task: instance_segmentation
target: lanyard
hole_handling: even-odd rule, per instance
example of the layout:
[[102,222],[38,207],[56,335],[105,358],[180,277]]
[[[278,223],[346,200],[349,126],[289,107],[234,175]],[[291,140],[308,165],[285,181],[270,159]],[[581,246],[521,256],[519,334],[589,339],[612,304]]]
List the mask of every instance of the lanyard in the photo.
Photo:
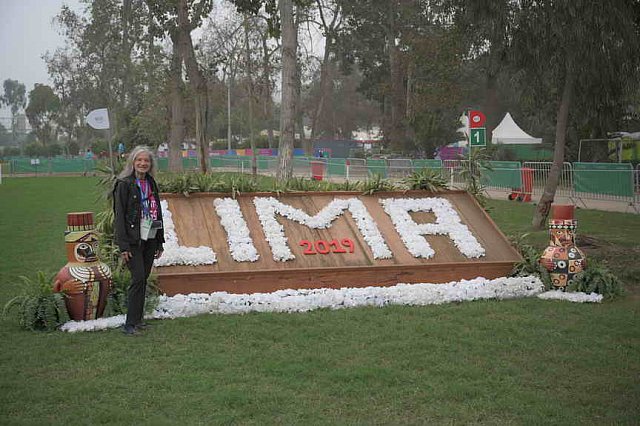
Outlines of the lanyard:
[[151,217],[150,206],[150,202],[149,198],[151,194],[151,186],[149,182],[145,180],[136,179],[136,184],[140,190],[141,196],[141,205],[143,217]]

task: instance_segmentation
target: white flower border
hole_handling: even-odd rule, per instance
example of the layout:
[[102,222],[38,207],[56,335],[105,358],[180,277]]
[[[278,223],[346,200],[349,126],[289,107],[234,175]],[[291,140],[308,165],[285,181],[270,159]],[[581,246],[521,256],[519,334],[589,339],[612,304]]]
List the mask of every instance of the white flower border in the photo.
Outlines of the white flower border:
[[[240,294],[231,294],[224,292],[167,296],[161,296],[159,304],[151,314],[146,315],[146,319],[170,319],[207,314],[243,314],[253,312],[280,312],[284,313],[303,312],[324,308],[339,309],[367,306],[405,305],[422,306],[467,301],[492,299],[501,300],[536,296],[544,300],[554,299],[582,303],[601,303],[602,295],[579,293],[565,293],[557,291],[543,292],[543,284],[536,276],[500,278],[489,280],[481,277],[471,280],[465,280],[443,284],[422,283],[418,284],[400,284],[390,287],[372,287],[360,288],[283,290],[270,293]],[[125,323],[125,314],[116,316],[85,321],[70,321],[62,325],[60,330],[68,332],[95,331],[120,327]]]
[[[447,235],[464,256],[471,258],[477,258],[485,255],[485,250],[469,230],[467,226],[462,223],[458,214],[449,201],[443,198],[435,197],[428,198],[388,198],[379,200],[385,211],[391,219],[407,249],[414,257],[423,258],[432,258],[435,253],[423,235]],[[433,212],[436,217],[435,223],[418,224],[411,217],[409,212]]]
[[571,292],[565,292],[558,290],[551,290],[537,295],[538,298],[545,300],[560,300],[573,302],[580,303],[600,303],[603,299],[603,295],[595,293]]
[[166,200],[161,200],[161,206],[163,214],[163,222],[165,242],[163,255],[154,261],[154,266],[158,267],[178,265],[205,265],[217,262],[216,253],[208,246],[192,247],[180,246],[177,236],[168,203]]
[[[421,306],[466,301],[489,299],[500,300],[535,296],[543,291],[543,285],[537,277],[525,277],[488,279],[480,278],[444,284],[409,284],[401,283],[391,287],[369,287],[361,288],[280,290],[272,293],[236,294],[222,292],[168,296],[161,296],[158,306],[151,314],[147,314],[146,319],[165,319],[196,316],[202,314],[242,314],[252,312],[305,312],[321,308],[340,309],[365,306],[408,305]],[[69,321],[61,326],[61,330],[69,332],[94,331],[123,326],[125,319],[124,315],[85,321]]]
[[248,226],[242,215],[239,203],[235,200],[231,198],[218,198],[213,201],[216,212],[220,219],[221,224],[225,230],[227,237],[230,252],[233,259],[238,262],[244,262],[248,261],[253,262],[257,261],[260,257],[257,250],[253,244]]
[[276,219],[276,214],[280,215],[314,229],[324,229],[330,227],[332,222],[347,209],[350,211],[365,241],[371,249],[375,259],[382,259],[391,258],[392,254],[373,219],[362,202],[358,198],[341,199],[335,198],[313,217],[299,209],[283,203],[272,197],[255,197],[253,201],[266,238],[271,248],[274,260],[283,262],[295,258],[288,245],[283,226]]

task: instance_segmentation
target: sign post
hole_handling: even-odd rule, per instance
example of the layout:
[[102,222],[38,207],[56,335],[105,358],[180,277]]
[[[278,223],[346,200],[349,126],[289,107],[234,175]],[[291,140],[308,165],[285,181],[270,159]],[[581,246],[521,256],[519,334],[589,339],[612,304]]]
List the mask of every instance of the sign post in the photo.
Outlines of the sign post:
[[470,146],[486,146],[486,128],[473,128],[471,129],[470,130]]
[[484,126],[486,119],[485,115],[481,112],[476,110],[470,110],[469,113],[469,117],[468,121],[469,125],[470,150],[472,146],[486,146],[486,129]]

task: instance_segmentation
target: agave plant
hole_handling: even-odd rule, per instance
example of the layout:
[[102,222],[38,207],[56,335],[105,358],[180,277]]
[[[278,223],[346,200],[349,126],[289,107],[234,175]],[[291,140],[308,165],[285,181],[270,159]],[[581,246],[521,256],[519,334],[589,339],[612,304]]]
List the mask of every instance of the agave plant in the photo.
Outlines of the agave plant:
[[335,190],[342,191],[363,191],[364,186],[362,182],[360,181],[351,181],[347,180],[345,181],[340,183],[336,183],[335,186]]
[[431,192],[438,192],[448,189],[447,181],[439,170],[425,168],[414,172],[402,181],[409,189],[416,190],[425,190]]
[[486,188],[482,181],[481,177],[482,170],[492,170],[492,169],[489,163],[490,156],[489,151],[483,148],[479,148],[475,149],[471,149],[471,153],[469,158],[463,162],[463,166],[460,172],[460,176],[465,182],[465,190],[471,194],[478,202],[486,210],[488,198],[486,194]]
[[379,174],[374,174],[372,178],[365,181],[363,185],[363,195],[371,195],[376,192],[387,191],[392,191],[396,189],[392,182],[385,179]]

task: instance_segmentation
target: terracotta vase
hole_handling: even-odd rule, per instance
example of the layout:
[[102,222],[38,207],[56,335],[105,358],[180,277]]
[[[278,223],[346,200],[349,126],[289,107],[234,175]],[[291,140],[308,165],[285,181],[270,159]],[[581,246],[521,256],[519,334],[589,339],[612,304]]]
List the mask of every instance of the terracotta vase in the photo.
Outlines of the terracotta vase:
[[568,284],[572,282],[574,276],[586,268],[586,258],[584,254],[575,244],[575,231],[577,226],[577,222],[574,218],[574,206],[570,205],[552,205],[552,218],[549,222],[549,232],[550,240],[549,245],[544,251],[539,261],[550,273],[552,286],[557,289],[565,290]]
[[68,262],[55,277],[54,291],[66,293],[66,307],[72,320],[85,320],[96,319],[103,314],[112,282],[110,269],[107,264],[100,262],[98,258],[98,239],[94,229],[93,212],[76,212],[67,214],[67,229],[65,233],[65,243]]

